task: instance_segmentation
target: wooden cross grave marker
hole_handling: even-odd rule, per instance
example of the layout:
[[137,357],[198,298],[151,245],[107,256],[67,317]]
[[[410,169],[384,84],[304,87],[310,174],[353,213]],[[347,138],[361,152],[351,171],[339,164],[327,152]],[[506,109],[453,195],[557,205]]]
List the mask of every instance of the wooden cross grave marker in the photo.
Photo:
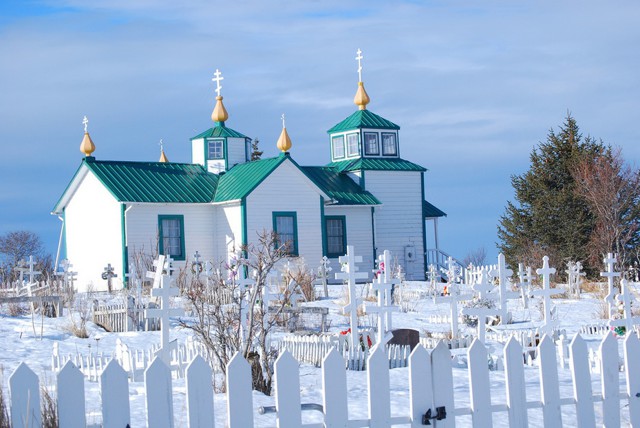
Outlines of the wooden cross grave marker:
[[[184,310],[180,308],[171,308],[170,298],[179,295],[179,290],[173,286],[173,281],[170,275],[161,274],[160,286],[151,290],[151,296],[160,298],[160,309],[149,309],[145,310],[145,318],[159,318],[161,327],[161,347],[157,353],[166,365],[170,367],[171,357],[171,349],[176,348],[176,342],[170,342],[170,317],[173,316],[175,317],[184,315]],[[158,271],[162,272],[161,267]]]
[[551,296],[563,293],[565,291],[557,288],[553,290],[550,285],[550,276],[556,273],[556,269],[549,267],[549,256],[543,256],[543,267],[536,270],[537,275],[542,275],[543,281],[543,289],[531,290],[531,295],[543,297],[543,316],[544,318],[542,327],[540,329],[542,333],[549,334],[552,332],[558,320],[552,320],[551,307]]
[[608,286],[608,293],[604,299],[607,303],[608,308],[609,320],[611,320],[615,310],[615,298],[616,292],[614,284],[614,278],[622,276],[620,272],[614,272],[614,266],[617,260],[615,256],[611,253],[608,253],[607,257],[603,260],[606,266],[606,272],[600,272],[600,276],[606,277]]
[[632,332],[634,325],[640,324],[640,317],[634,317],[632,311],[632,304],[635,299],[630,288],[629,280],[623,279],[620,282],[622,292],[616,296],[616,300],[622,303],[623,307],[623,319],[613,319],[609,321],[610,326],[624,326],[627,333]]
[[[488,318],[494,316],[499,315],[499,310],[495,308],[481,307],[469,307],[461,309],[463,314],[473,316],[477,316],[478,320],[477,325],[477,334],[478,340],[484,344],[485,342],[486,323]],[[494,293],[490,292],[495,289],[489,280],[489,273],[488,268],[482,268],[480,271],[480,281],[472,286],[473,290],[477,292],[480,300],[497,300],[498,296]]]
[[318,277],[323,287],[325,298],[329,298],[328,289],[328,281],[330,273],[333,269],[329,266],[331,261],[325,256],[323,256],[320,265],[318,269]]
[[499,283],[498,288],[499,286],[500,315],[500,324],[506,324],[510,323],[510,314],[508,310],[507,300],[511,299],[515,299],[520,297],[520,293],[512,291],[506,287],[510,284],[509,278],[513,275],[513,271],[506,266],[506,260],[504,255],[501,252],[498,257],[497,275]]
[[400,282],[397,278],[393,278],[390,271],[387,267],[391,267],[391,256],[389,251],[385,250],[383,254],[379,258],[379,264],[381,271],[371,284],[371,288],[377,292],[377,305],[365,305],[365,313],[373,313],[377,314],[377,326],[378,346],[384,346],[393,337],[392,332],[392,312],[397,311],[398,307],[393,304],[391,294],[392,287]]
[[520,290],[521,297],[524,309],[526,309],[530,306],[528,305],[531,291],[531,287],[533,278],[532,272],[532,268],[528,265],[525,270],[523,263],[519,263],[518,273],[519,281],[518,285],[517,285]]
[[365,272],[359,272],[355,264],[362,262],[362,256],[355,256],[353,246],[347,246],[347,255],[339,257],[339,261],[342,265],[341,272],[335,274],[335,278],[343,280],[347,282],[349,298],[349,303],[343,307],[343,314],[349,313],[350,317],[351,336],[350,337],[350,349],[352,353],[359,345],[358,325],[357,314],[358,299],[356,295],[356,279],[368,279],[368,274]]

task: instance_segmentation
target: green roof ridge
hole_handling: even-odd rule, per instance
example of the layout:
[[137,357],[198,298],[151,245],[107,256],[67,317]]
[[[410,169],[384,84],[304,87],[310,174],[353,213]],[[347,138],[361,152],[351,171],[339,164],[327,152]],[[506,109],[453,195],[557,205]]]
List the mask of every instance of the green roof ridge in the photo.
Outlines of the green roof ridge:
[[340,205],[378,205],[382,203],[373,195],[369,192],[363,189],[348,176],[339,172],[335,168],[326,166],[306,166],[301,168],[309,178],[325,193]]
[[348,171],[365,170],[398,171],[427,171],[427,169],[419,165],[400,158],[368,158],[358,157],[360,158],[346,160],[336,161],[329,164],[327,166],[334,168],[340,172]]
[[364,128],[379,129],[387,129],[400,130],[399,126],[392,122],[366,109],[364,110],[358,110],[345,119],[328,130],[327,133],[332,133],[351,130]]
[[202,138],[218,138],[223,137],[246,138],[250,138],[243,134],[228,127],[222,122],[216,122],[215,126],[191,138],[191,140]]
[[264,159],[238,164],[234,166],[228,171],[220,176],[214,198],[214,202],[221,202],[240,199],[248,195],[288,157],[283,154],[277,157]]

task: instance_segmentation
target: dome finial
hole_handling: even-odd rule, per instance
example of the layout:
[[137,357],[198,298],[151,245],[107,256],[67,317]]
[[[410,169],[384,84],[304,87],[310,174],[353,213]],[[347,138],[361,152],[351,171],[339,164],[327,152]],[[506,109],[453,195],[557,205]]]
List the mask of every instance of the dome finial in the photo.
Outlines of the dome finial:
[[88,157],[90,157],[95,150],[95,146],[91,139],[91,138],[88,132],[88,119],[86,115],[85,115],[82,122],[84,126],[84,136],[80,146],[80,151]]
[[291,140],[287,132],[285,122],[285,114],[283,113],[281,117],[282,121],[282,131],[279,138],[277,142],[277,148],[285,153],[291,148],[292,144]]
[[362,68],[361,61],[363,58],[361,49],[358,49],[356,59],[358,63],[358,88],[356,94],[354,98],[354,104],[358,105],[360,110],[365,110],[367,104],[371,101],[364,87],[362,79]]
[[223,78],[219,69],[216,69],[212,81],[216,82],[216,104],[212,113],[211,117],[214,122],[223,123],[228,119],[228,114],[222,102],[223,98],[220,94],[221,92],[222,86],[220,82],[225,79]]
[[168,163],[169,161],[163,149],[163,141],[164,140],[160,139],[159,144],[161,151],[159,162],[164,163]]

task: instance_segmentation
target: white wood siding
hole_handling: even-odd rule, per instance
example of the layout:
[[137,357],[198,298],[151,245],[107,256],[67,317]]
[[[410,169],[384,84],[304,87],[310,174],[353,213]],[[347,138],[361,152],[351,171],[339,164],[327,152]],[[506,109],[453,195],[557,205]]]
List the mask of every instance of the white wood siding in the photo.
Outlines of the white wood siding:
[[220,205],[215,207],[218,212],[216,217],[217,231],[216,246],[217,244],[217,261],[221,262],[228,261],[233,257],[235,252],[239,250],[242,244],[242,221],[241,208],[239,203],[235,203],[231,205]]
[[[365,171],[365,183],[366,189],[376,196],[382,203],[382,207],[376,207],[375,221],[376,229],[376,244],[378,255],[385,250],[391,251],[392,255],[404,269],[407,279],[423,280],[425,275],[424,263],[423,232],[421,178],[419,172],[389,171]],[[405,248],[412,245],[415,249],[414,261],[405,260]]]
[[204,143],[204,139],[196,139],[191,141],[192,149],[192,164],[199,164],[203,166],[205,165],[205,156]]
[[86,291],[90,288],[96,291],[107,290],[107,282],[101,279],[101,275],[108,263],[113,266],[118,277],[112,283],[114,288],[121,288],[122,260],[121,211],[119,202],[113,197],[93,174],[89,172],[82,181],[66,207],[65,212],[66,239],[67,257],[78,274],[76,283],[79,291]]
[[246,162],[245,148],[246,144],[244,138],[227,138],[227,150],[228,168],[231,169],[234,165]]
[[186,262],[192,263],[194,254],[197,250],[204,260],[216,261],[218,255],[215,240],[220,237],[215,232],[216,223],[214,206],[207,204],[132,204],[130,209],[126,213],[127,230],[126,230],[129,259],[132,260],[135,253],[140,251],[149,254],[156,255],[158,246],[158,215],[184,215],[184,235],[186,260],[173,262],[175,268],[184,268]]
[[[371,273],[374,268],[372,232],[371,207],[325,206],[325,216],[345,216],[347,235],[347,245],[353,245],[356,256],[362,256],[363,262],[357,265],[360,272],[368,272],[371,279]],[[339,272],[339,262],[337,258],[330,259],[333,273]]]
[[295,211],[297,215],[298,249],[300,256],[304,258],[307,266],[317,266],[322,257],[322,245],[320,201],[320,194],[317,188],[292,163],[285,161],[247,197],[247,238],[249,244],[257,242],[257,234],[265,230],[269,231],[273,230],[273,220],[272,213],[276,211]]

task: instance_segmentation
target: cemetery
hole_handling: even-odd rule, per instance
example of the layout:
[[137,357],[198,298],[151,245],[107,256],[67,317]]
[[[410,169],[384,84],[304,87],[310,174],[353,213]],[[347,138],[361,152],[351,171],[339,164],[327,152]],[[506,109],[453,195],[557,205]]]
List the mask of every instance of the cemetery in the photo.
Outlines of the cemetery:
[[[408,281],[398,276],[391,251],[382,252],[372,273],[360,270],[362,260],[350,245],[336,266],[325,258],[306,270],[313,273],[312,295],[305,294],[293,278],[296,270],[290,259],[284,257],[264,272],[251,271],[241,254],[228,275],[219,273],[209,261],[194,259],[187,287],[169,256],[158,256],[149,271],[139,273],[131,265],[128,291],[103,291],[68,299],[75,278],[72,261],[64,260],[57,280],[45,282],[26,260],[21,283],[3,291],[2,306],[23,305],[23,315],[3,317],[3,336],[14,352],[4,359],[4,392],[12,426],[41,426],[41,387],[54,397],[60,426],[231,426],[345,426],[426,426],[543,426],[589,426],[640,426],[640,316],[637,300],[639,284],[621,270],[613,253],[604,258],[600,284],[587,286],[578,263],[567,263],[566,281],[559,282],[546,256],[535,266],[509,267],[501,254],[493,265],[462,267],[450,258],[446,270],[431,266],[424,281]],[[241,353],[228,354],[225,367],[199,335],[185,326],[199,323],[190,288],[197,284],[222,313],[239,322],[226,327],[238,332],[236,350],[249,349],[274,370],[270,395],[252,390],[256,368],[264,371],[264,363],[246,360]],[[68,327],[71,318],[85,317],[87,338],[76,337]],[[45,303],[57,301],[60,308],[49,312]],[[77,308],[84,302],[87,314]],[[236,284],[226,290],[222,283]]]

